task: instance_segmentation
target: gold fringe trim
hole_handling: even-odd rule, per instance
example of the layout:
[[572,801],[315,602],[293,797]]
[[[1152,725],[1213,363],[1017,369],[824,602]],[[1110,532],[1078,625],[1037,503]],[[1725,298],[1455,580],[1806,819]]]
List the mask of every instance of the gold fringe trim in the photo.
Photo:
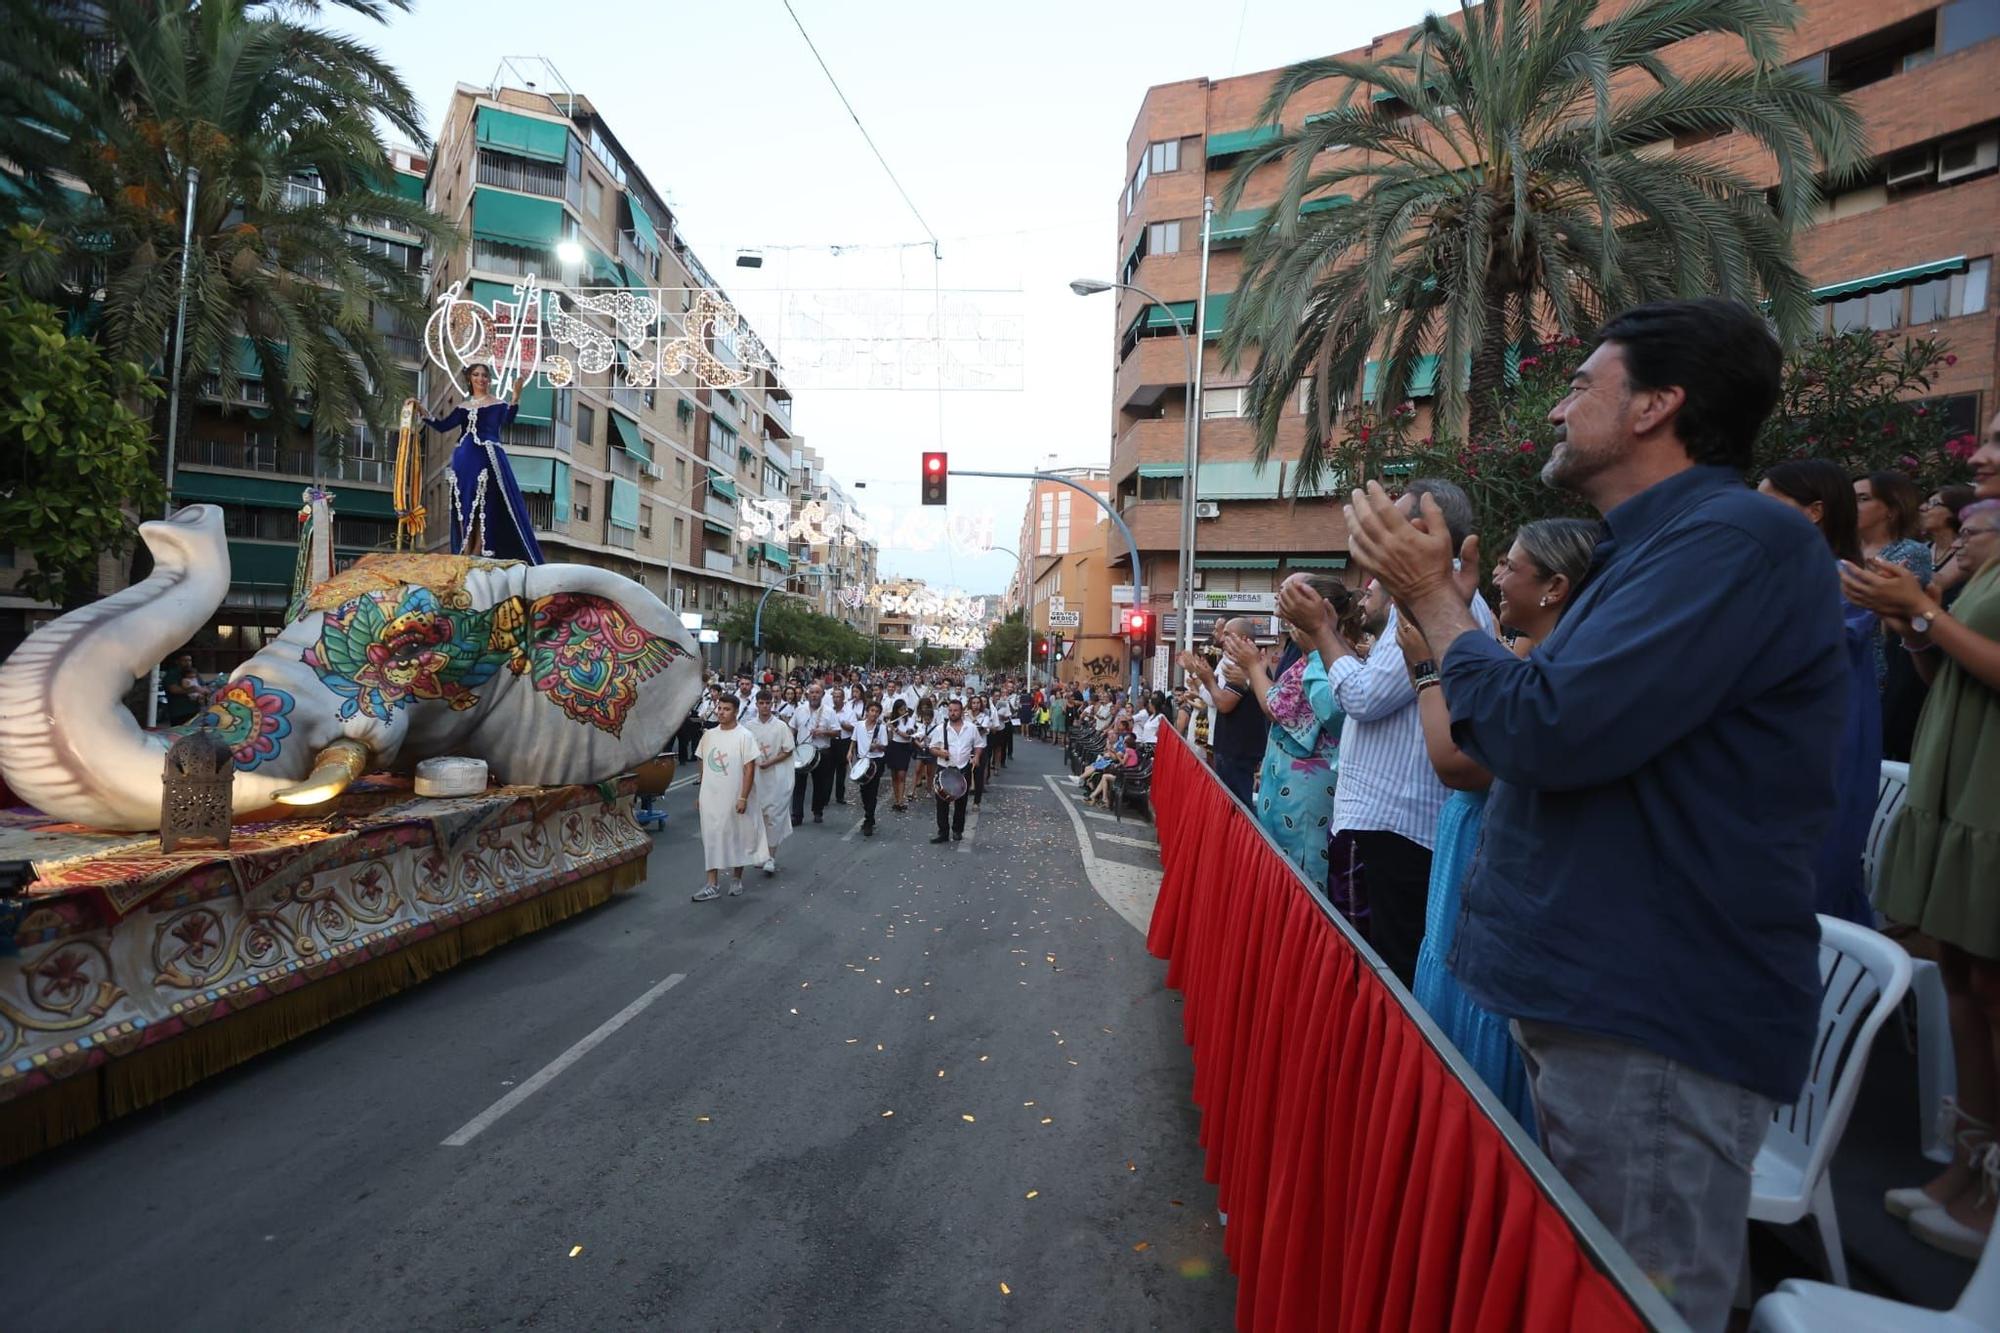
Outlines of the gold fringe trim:
[[598,906],[642,882],[647,868],[642,860],[630,861],[466,922],[212,1021],[0,1106],[0,1166],[8,1166],[91,1131],[111,1119],[145,1107],[507,943]]

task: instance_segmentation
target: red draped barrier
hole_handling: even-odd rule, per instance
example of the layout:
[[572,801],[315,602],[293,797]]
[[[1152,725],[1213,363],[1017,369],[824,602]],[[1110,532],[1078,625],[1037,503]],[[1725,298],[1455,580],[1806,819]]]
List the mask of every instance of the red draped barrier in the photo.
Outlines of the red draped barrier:
[[1237,1327],[1243,1330],[1617,1330],[1646,1328],[1651,1321],[1591,1257],[1577,1232],[1500,1129],[1282,855],[1179,737],[1163,730],[1152,789],[1165,873],[1148,938],[1149,950],[1168,961],[1167,983],[1183,992],[1185,1036],[1193,1048],[1205,1172],[1228,1219],[1225,1249],[1238,1280]]

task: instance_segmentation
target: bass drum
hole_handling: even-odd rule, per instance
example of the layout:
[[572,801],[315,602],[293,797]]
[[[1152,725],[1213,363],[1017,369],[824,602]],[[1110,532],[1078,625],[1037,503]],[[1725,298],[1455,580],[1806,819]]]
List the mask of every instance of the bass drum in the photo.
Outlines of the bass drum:
[[965,797],[969,789],[969,784],[965,773],[962,769],[939,767],[933,785],[935,794],[948,802],[954,802]]
[[850,781],[864,785],[874,780],[879,770],[879,760],[864,756],[856,759],[849,769],[847,775]]
[[810,742],[801,742],[796,747],[794,753],[794,771],[807,771],[813,768],[819,758],[819,748]]

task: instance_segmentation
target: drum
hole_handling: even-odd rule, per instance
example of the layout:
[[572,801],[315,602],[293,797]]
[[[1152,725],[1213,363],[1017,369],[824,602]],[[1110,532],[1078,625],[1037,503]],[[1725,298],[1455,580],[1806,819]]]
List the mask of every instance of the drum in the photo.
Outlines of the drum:
[[879,761],[866,756],[861,756],[856,759],[848,770],[848,780],[864,785],[873,780],[879,768]]
[[813,768],[819,756],[819,748],[810,742],[799,742],[794,750],[794,771],[807,771]]
[[965,797],[969,789],[969,784],[964,770],[940,766],[938,770],[933,784],[935,795],[949,802],[954,802]]

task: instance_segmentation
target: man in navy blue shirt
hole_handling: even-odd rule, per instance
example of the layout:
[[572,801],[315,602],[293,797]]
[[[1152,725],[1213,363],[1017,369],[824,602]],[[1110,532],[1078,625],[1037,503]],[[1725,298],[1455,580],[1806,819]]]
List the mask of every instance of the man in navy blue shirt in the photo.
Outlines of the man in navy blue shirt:
[[1837,577],[1823,540],[1803,516],[1744,487],[1754,437],[1778,397],[1781,354],[1760,316],[1738,303],[1707,299],[1640,306],[1611,319],[1551,416],[1559,438],[1543,479],[1583,496],[1605,519],[1591,574],[1559,628],[1524,661],[1474,627],[1441,519],[1427,503],[1413,525],[1377,487],[1354,495],[1348,518],[1354,548],[1416,622],[1436,658],[1457,744],[1496,775],[1450,964],[1473,998],[1513,1020],[1529,1073],[1542,1143],[1560,1170],[1696,1329],[1723,1328],[1741,1262],[1751,1169],[1774,1107],[1794,1100],[1805,1076],[1820,1006],[1812,862],[1835,805],[1834,772],[1846,693]]

